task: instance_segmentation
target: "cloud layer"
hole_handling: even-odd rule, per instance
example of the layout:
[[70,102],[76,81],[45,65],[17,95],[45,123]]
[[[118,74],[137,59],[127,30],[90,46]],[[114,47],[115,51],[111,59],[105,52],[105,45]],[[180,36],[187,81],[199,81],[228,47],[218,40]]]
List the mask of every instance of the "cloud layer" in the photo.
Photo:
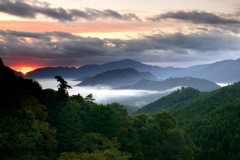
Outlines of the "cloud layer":
[[0,52],[3,59],[8,59],[22,61],[28,59],[36,63],[40,62],[47,66],[56,66],[63,65],[71,66],[98,62],[101,63],[101,60],[117,60],[125,58],[132,58],[136,57],[140,60],[143,61],[147,59],[150,61],[174,61],[180,58],[178,57],[192,57],[196,59],[202,56],[217,55],[226,52],[238,52],[240,49],[240,38],[229,34],[219,33],[200,33],[184,34],[180,33],[168,34],[155,34],[147,36],[144,36],[140,39],[132,39],[128,40],[116,39],[103,39],[77,36],[66,32],[23,32],[7,30],[9,31],[0,30]]
[[150,21],[159,21],[168,19],[172,19],[185,21],[190,22],[196,24],[240,24],[240,21],[232,19],[226,19],[219,16],[213,13],[210,13],[202,11],[187,11],[189,12],[183,11],[179,11],[175,12],[168,12],[151,17],[146,18]]
[[[75,21],[83,19],[85,20],[108,19],[113,19],[125,21],[142,21],[142,18],[138,16],[134,13],[130,13],[122,14],[116,11],[110,9],[100,10],[95,9],[91,8],[86,8],[85,10],[73,9],[65,9],[61,7],[57,8],[51,8],[49,3],[42,3],[37,1],[33,4],[28,3],[23,0],[17,0],[13,1],[9,0],[0,0],[0,12],[1,12],[19,17],[24,18],[36,19],[37,15],[43,15],[48,18],[50,18],[64,22],[65,21]],[[184,21],[189,22],[195,24],[207,24],[216,25],[222,24],[220,25],[233,24],[240,24],[240,22],[238,19],[224,18],[217,14],[208,12],[195,10],[189,11],[179,11],[174,11],[176,12],[171,11],[160,14],[153,16],[149,16],[145,18],[148,21],[152,21],[156,22],[171,19]],[[227,15],[230,17],[234,16],[237,18],[240,13],[235,13],[237,14]]]
[[[195,10],[188,10],[168,11],[160,14],[147,16],[143,18],[134,13],[123,13],[109,9],[102,10],[89,8],[83,10],[77,9],[55,8],[50,4],[37,1],[17,0],[0,0],[0,12],[10,15],[20,17],[19,21],[12,22],[5,20],[0,25],[0,55],[7,64],[13,65],[19,62],[38,64],[41,66],[78,66],[91,63],[103,63],[115,60],[119,60],[128,58],[149,63],[164,63],[166,67],[175,64],[178,66],[193,65],[195,61],[213,61],[231,58],[239,58],[240,50],[240,26],[239,13],[226,14]],[[116,38],[107,38],[106,34],[110,35],[113,34],[118,35],[125,34],[126,39]],[[102,34],[105,38],[98,38],[78,36],[76,35],[87,35],[89,33],[93,35]],[[46,18],[53,19],[57,21],[46,21]],[[20,20],[24,17],[24,21]]]
[[53,8],[49,7],[49,5],[42,6],[42,5],[39,6],[31,5],[22,0],[11,1],[9,0],[0,0],[0,12],[1,12],[16,16],[18,17],[35,19],[38,14],[44,15],[44,16],[61,21],[75,21],[80,19],[91,20],[95,20],[100,18],[103,19],[109,18],[127,21],[133,21],[131,20],[141,21],[140,18],[133,13],[121,14],[119,12],[108,9],[104,10],[100,10],[88,8],[87,7],[84,11],[76,9],[68,9],[68,10],[61,7],[59,8]]

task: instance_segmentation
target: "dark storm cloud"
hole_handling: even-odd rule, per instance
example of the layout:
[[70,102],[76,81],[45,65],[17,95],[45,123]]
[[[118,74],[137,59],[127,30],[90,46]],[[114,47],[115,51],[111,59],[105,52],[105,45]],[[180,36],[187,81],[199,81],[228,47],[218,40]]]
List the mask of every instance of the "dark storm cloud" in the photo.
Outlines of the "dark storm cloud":
[[215,25],[228,24],[240,24],[240,21],[232,19],[226,19],[219,16],[213,13],[210,13],[202,11],[188,11],[190,12],[182,11],[178,11],[176,12],[168,12],[151,17],[148,17],[147,20],[152,21],[159,21],[169,19],[173,19],[187,21],[196,24],[211,24]]
[[34,8],[30,6],[30,5],[20,1],[12,2],[8,0],[0,0],[0,11],[5,13],[21,17],[31,18],[35,18],[35,12]]
[[193,51],[201,53],[208,52],[215,52],[221,50],[236,50],[240,49],[240,46],[237,44],[240,43],[240,38],[229,35],[212,33],[207,34],[203,33],[195,33],[186,35],[181,33],[176,33],[174,34],[158,34],[150,36],[146,36],[142,39],[124,40],[115,39],[117,40],[111,40],[109,39],[110,42],[114,44],[123,51],[127,53],[133,52],[137,53],[145,51],[157,50],[168,51],[175,52],[173,53],[179,54],[183,53],[187,55],[188,51]]
[[[143,37],[142,39],[132,39],[128,40],[114,39],[103,39],[77,36],[62,32],[43,32],[35,33],[11,31],[0,31],[0,57],[4,57],[4,59],[10,59],[18,61],[31,58],[37,62],[45,63],[50,66],[63,65],[76,65],[80,61],[87,63],[92,63],[96,61],[107,59],[114,59],[118,57],[125,58],[131,58],[138,59],[155,61],[170,55],[172,60],[176,57],[189,55],[193,58],[202,55],[206,56],[210,54],[214,54],[232,51],[236,51],[240,50],[240,38],[222,33],[194,33],[185,35],[181,33],[169,34],[157,34]],[[52,36],[55,38],[53,42]]]
[[47,5],[41,6],[31,5],[22,0],[22,1],[18,0],[14,1],[6,0],[0,0],[0,12],[6,13],[12,15],[24,18],[36,18],[36,14],[41,14],[47,17],[55,19],[62,21],[75,21],[79,19],[94,20],[100,18],[112,18],[121,20],[125,20],[129,21],[134,20],[141,21],[141,19],[133,13],[121,14],[116,11],[110,10],[111,9],[101,11],[101,10],[92,9],[88,8],[87,9],[83,11],[75,9],[71,9],[67,10],[63,8],[51,8]]
[[94,20],[98,18],[112,18],[122,20],[130,21],[134,20],[141,21],[141,19],[133,13],[121,14],[116,11],[111,10],[109,9],[101,11],[99,10],[88,8],[84,11],[74,9],[70,10],[70,12],[72,16],[78,18],[76,17],[81,17],[81,18],[90,20]]

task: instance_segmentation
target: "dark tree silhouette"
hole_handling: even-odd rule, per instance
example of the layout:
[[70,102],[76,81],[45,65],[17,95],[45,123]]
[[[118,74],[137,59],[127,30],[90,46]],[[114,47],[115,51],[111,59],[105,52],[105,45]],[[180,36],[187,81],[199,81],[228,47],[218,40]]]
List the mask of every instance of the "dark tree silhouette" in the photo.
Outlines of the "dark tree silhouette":
[[67,89],[71,89],[72,87],[69,85],[68,84],[61,76],[55,76],[55,79],[59,82],[58,89],[59,92],[63,92],[67,94],[68,94]]
[[4,67],[4,64],[1,58],[0,59],[0,68]]

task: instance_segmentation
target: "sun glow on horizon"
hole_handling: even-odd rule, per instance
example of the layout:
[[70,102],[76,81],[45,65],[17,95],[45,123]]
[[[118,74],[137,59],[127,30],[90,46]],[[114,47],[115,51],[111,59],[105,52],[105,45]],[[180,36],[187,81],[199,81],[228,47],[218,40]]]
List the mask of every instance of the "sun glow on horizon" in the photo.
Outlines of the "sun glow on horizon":
[[36,68],[28,67],[22,67],[20,68],[22,69],[16,70],[23,73],[24,75],[29,72],[34,70]]

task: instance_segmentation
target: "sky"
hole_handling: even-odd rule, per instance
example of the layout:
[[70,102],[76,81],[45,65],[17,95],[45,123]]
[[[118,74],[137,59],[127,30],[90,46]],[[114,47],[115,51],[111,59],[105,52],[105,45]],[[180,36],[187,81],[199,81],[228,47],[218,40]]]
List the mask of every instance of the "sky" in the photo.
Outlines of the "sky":
[[240,0],[203,0],[199,1],[193,0],[123,0],[119,1],[105,0],[0,0],[0,56],[6,65],[18,71],[26,72],[40,67],[57,66],[80,67],[87,64],[99,64],[126,59],[132,59],[147,64],[165,67],[171,66],[176,67],[186,67],[201,64],[206,64],[227,59],[236,59],[240,58]]

